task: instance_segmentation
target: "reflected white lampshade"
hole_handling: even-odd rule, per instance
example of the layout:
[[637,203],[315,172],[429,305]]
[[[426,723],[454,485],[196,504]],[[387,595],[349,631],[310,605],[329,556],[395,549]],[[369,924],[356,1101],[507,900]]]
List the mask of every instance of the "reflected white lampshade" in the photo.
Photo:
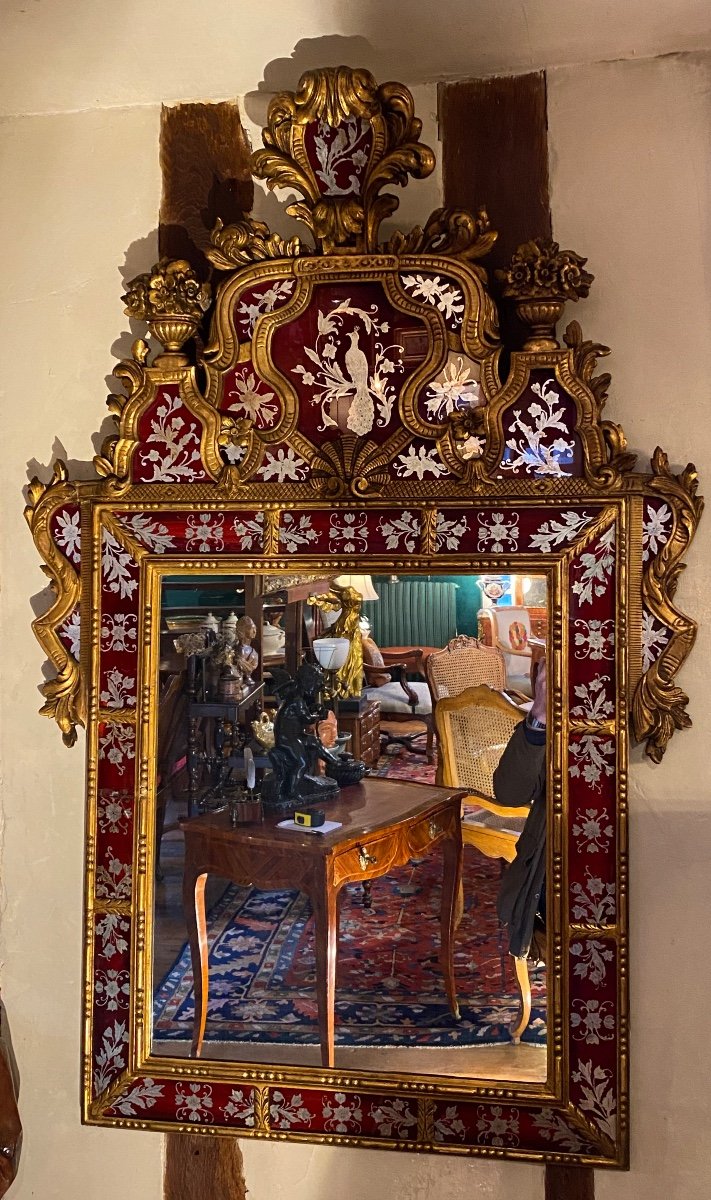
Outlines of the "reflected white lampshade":
[[315,639],[312,644],[314,653],[320,666],[327,671],[337,671],[345,664],[350,648],[350,642],[348,638],[327,637]]
[[334,582],[341,587],[351,587],[360,594],[363,600],[378,600],[379,596],[375,589],[370,575],[353,575],[341,575],[337,576]]

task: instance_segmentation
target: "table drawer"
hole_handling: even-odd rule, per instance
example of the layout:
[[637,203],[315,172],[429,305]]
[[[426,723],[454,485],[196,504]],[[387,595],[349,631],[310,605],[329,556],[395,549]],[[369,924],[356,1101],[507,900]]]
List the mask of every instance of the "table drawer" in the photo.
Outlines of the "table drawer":
[[451,834],[452,830],[457,831],[457,826],[461,826],[461,818],[458,811],[449,810],[425,818],[413,825],[407,832],[407,840],[410,851],[414,854],[420,854],[442,838]]
[[408,851],[400,831],[387,834],[379,839],[368,840],[361,845],[352,848],[337,856],[334,863],[334,873],[336,887],[350,880],[364,880],[377,877],[388,872],[391,868],[407,861]]

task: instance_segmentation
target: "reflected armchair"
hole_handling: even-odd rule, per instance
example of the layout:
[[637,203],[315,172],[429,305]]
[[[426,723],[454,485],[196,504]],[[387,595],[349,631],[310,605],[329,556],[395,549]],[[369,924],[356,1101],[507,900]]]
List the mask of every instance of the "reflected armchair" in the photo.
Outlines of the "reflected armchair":
[[426,675],[434,705],[442,698],[455,696],[468,688],[484,684],[498,691],[504,691],[506,684],[506,666],[504,656],[500,649],[486,645],[477,639],[466,635],[459,635],[450,641],[444,649],[429,656],[426,663]]
[[[484,685],[466,689],[457,696],[441,698],[436,705],[435,714],[443,785],[450,787],[467,787],[470,791],[463,804],[462,830],[464,843],[473,846],[486,856],[512,862],[516,852],[516,844],[529,812],[528,805],[517,808],[506,808],[496,804],[494,797],[493,774],[512,733],[523,717],[522,711],[498,692]],[[512,1039],[516,1044],[529,1023],[531,1011],[531,990],[526,959],[513,958],[519,994],[519,1014],[510,1027]]]
[[[426,753],[428,763],[433,761],[434,729],[432,719],[432,703],[429,686],[426,682],[406,679],[407,674],[419,674],[424,676],[424,662],[422,649],[381,651],[372,639],[363,637],[363,668],[365,683],[362,695],[369,700],[377,700],[380,706],[381,723],[417,721],[424,725],[426,734]],[[386,733],[385,744],[399,742],[418,752],[412,743],[421,733],[399,735]]]

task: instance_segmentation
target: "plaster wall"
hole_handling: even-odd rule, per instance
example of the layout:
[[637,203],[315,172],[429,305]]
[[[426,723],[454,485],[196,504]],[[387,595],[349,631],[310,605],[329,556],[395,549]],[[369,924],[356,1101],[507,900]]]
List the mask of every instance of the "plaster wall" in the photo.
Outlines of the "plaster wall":
[[656,5],[647,0],[544,0],[387,0],[297,0],[269,0],[269,5],[255,5],[246,0],[151,0],[4,0],[0,62],[0,113],[33,113],[187,100],[226,99],[257,89],[267,92],[294,87],[303,69],[345,63],[366,66],[379,80],[396,79],[413,83],[535,70],[546,66],[648,56],[709,46],[711,11],[706,0],[668,0]]
[[[662,445],[675,472],[694,460],[701,476],[701,492],[708,494],[711,463],[711,377],[707,368],[711,319],[709,200],[711,193],[711,56],[704,54],[555,71],[548,75],[549,131],[554,237],[588,255],[590,267],[597,277],[589,298],[566,316],[579,318],[586,336],[612,346],[613,352],[603,365],[613,373],[608,415],[623,424],[631,448],[640,454],[642,468],[657,445]],[[711,909],[711,782],[708,769],[710,716],[707,670],[711,655],[711,523],[707,514],[702,520],[679,585],[676,603],[700,623],[698,641],[679,681],[689,696],[693,728],[674,736],[661,766],[655,767],[638,749],[633,751],[630,771],[632,1172],[629,1178],[601,1173],[595,1187],[599,1200],[644,1196],[646,1200],[700,1200],[711,1192],[709,1049],[698,1028],[709,987],[709,972],[698,953],[708,940],[708,914]]]
[[[0,386],[2,528],[0,546],[0,735],[2,739],[2,920],[0,924],[0,976],[22,1077],[23,1159],[12,1196],[47,1198],[161,1196],[161,1135],[82,1129],[78,1119],[81,974],[81,883],[83,840],[83,736],[74,752],[63,748],[57,728],[36,716],[42,655],[29,629],[32,596],[38,612],[47,606],[36,554],[20,512],[27,473],[47,476],[55,455],[86,463],[99,446],[92,436],[103,420],[104,379],[131,342],[119,298],[122,281],[154,262],[156,215],[160,190],[157,151],[160,98],[223,98],[230,84],[213,73],[210,55],[225,53],[219,18],[226,6],[214,0],[211,49],[191,41],[189,91],[165,76],[165,58],[179,37],[162,31],[151,41],[144,22],[154,20],[150,5],[132,31],[143,66],[141,73],[123,40],[118,65],[107,49],[82,64],[76,43],[91,47],[94,6],[54,6],[45,23],[48,39],[56,11],[74,8],[75,41],[59,25],[47,44],[46,72],[30,72],[31,42],[16,39],[12,104],[36,115],[15,115],[0,124],[1,200],[7,231],[2,295],[5,354]],[[708,492],[711,467],[707,346],[711,301],[703,264],[710,260],[707,208],[709,163],[709,58],[688,56],[552,70],[548,75],[554,230],[562,242],[588,255],[597,280],[590,299],[574,311],[587,335],[613,345],[610,415],[624,424],[632,447],[648,456],[659,441],[677,468],[693,456]],[[711,639],[711,522],[706,517],[690,557],[690,575],[679,586],[679,604],[701,621],[699,643],[683,676],[695,725],[674,740],[660,769],[635,752],[632,779],[633,1158],[631,1175],[598,1173],[596,1187],[601,1200],[699,1200],[709,1194],[707,1042],[699,1030],[706,989],[699,964],[699,913],[708,912],[709,785],[706,768],[710,709],[706,679]],[[379,1200],[388,1195],[434,1200],[514,1196],[519,1200],[540,1200],[544,1184],[539,1166],[253,1142],[242,1143],[250,1200]],[[241,30],[229,53],[257,81],[276,48]],[[402,221],[424,218],[434,203],[433,196],[413,183]],[[310,26],[316,5],[302,5],[298,31],[278,26],[285,49]],[[124,66],[142,103],[121,108]],[[398,65],[395,42],[384,77],[419,78]],[[450,27],[451,62],[460,64],[462,38]],[[424,88],[417,108],[433,112],[433,90]],[[257,100],[247,96],[244,109],[257,115]],[[328,25],[322,4],[315,31]]]

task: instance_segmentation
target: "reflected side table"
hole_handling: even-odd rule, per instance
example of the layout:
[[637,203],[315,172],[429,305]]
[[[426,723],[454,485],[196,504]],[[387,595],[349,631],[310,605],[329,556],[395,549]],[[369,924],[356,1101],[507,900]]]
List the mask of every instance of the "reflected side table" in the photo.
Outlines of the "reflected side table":
[[191,1056],[201,1055],[206,1024],[208,1000],[208,948],[204,895],[207,876],[212,872],[237,884],[269,890],[298,889],[310,897],[315,923],[316,983],[322,1066],[334,1067],[336,966],[337,961],[339,892],[345,884],[374,880],[441,844],[443,849],[443,873],[440,959],[449,1006],[455,1018],[459,1017],[453,966],[453,947],[456,924],[456,903],[460,888],[462,864],[461,802],[466,790],[373,778],[342,790],[337,800],[328,803],[327,819],[342,822],[339,829],[327,834],[282,829],[277,826],[286,814],[269,815],[262,823],[231,828],[227,812],[208,813],[182,823],[185,839],[183,901],[191,954],[195,993],[195,1014]]

